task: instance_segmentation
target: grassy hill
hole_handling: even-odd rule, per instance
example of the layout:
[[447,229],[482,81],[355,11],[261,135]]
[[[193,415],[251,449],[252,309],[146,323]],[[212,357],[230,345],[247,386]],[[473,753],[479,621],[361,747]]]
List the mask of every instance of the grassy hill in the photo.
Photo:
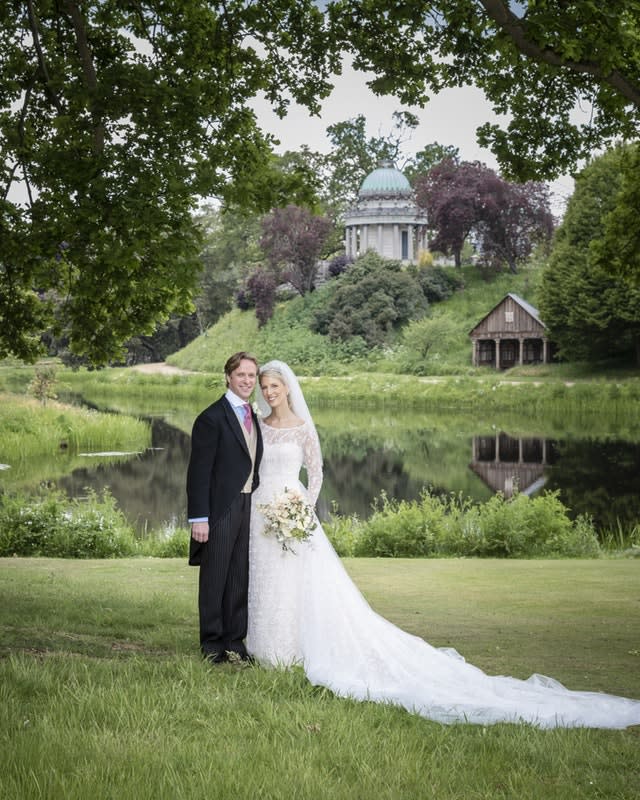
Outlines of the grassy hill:
[[369,348],[358,336],[343,342],[333,342],[327,337],[314,332],[309,328],[315,311],[327,303],[336,284],[332,280],[305,298],[298,297],[279,303],[271,320],[259,330],[254,311],[232,310],[207,331],[182,350],[166,359],[172,365],[191,370],[220,373],[229,354],[239,350],[250,350],[261,362],[276,357],[286,361],[300,374],[346,375],[353,371],[396,372],[422,374],[473,374],[469,330],[509,292],[515,292],[534,305],[540,267],[536,265],[528,268],[517,275],[501,274],[488,281],[484,279],[476,267],[464,267],[460,272],[465,286],[447,300],[431,305],[428,317],[410,321],[385,348]]

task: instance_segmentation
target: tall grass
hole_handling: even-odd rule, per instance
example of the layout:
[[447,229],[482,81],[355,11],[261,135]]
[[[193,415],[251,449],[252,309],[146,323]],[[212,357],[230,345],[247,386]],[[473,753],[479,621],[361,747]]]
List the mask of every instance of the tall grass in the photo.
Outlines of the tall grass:
[[[347,410],[354,407],[392,413],[397,417],[419,412],[490,414],[495,425],[495,415],[509,415],[511,430],[526,418],[529,434],[532,421],[543,431],[556,432],[565,430],[566,422],[576,422],[581,430],[606,432],[636,438],[640,432],[640,377],[622,378],[615,382],[605,379],[567,381],[563,378],[526,376],[511,378],[500,373],[486,371],[476,376],[453,376],[433,378],[361,372],[340,376],[299,376],[308,403],[321,414],[323,409]],[[187,405],[191,408],[200,408],[217,398],[224,390],[223,374],[171,375],[148,375],[128,369],[110,369],[97,372],[84,370],[62,373],[62,382],[67,389],[96,404],[161,413]]]
[[[197,573],[182,561],[124,560],[100,562],[0,559],[0,703],[1,798],[117,799],[124,798],[247,799],[260,798],[424,800],[566,800],[570,798],[636,798],[640,789],[637,731],[538,730],[528,725],[442,726],[385,705],[337,699],[326,689],[312,687],[300,672],[206,665],[197,655]],[[635,607],[639,562],[479,562],[475,561],[393,562],[377,559],[346,563],[375,610],[437,646],[457,646],[469,661],[492,673],[525,677],[533,671],[550,674],[572,687],[640,696],[637,644],[640,633]]]
[[147,423],[131,417],[101,413],[88,409],[52,401],[44,405],[32,398],[3,394],[0,398],[0,427],[2,434],[0,449],[0,459],[10,464],[32,456],[52,454],[64,450],[76,453],[82,450],[142,450],[150,444],[150,429]]

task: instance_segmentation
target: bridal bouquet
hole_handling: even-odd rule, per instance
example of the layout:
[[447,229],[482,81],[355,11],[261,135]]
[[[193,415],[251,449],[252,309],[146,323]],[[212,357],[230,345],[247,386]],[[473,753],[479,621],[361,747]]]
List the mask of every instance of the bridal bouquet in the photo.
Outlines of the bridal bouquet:
[[309,539],[316,526],[313,508],[305,499],[302,493],[297,489],[289,489],[285,488],[284,492],[274,498],[270,504],[260,504],[258,508],[265,518],[264,534],[275,538],[285,551],[295,552],[291,545],[293,541],[305,541]]

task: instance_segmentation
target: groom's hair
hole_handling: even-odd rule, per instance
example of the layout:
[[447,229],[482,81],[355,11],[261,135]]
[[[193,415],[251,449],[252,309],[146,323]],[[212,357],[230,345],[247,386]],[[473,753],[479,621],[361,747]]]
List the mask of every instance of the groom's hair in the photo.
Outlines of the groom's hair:
[[259,370],[259,364],[257,358],[251,354],[245,351],[240,351],[229,357],[224,367],[225,379],[228,385],[228,377],[239,367],[241,360],[250,360],[255,364],[256,370],[256,374]]

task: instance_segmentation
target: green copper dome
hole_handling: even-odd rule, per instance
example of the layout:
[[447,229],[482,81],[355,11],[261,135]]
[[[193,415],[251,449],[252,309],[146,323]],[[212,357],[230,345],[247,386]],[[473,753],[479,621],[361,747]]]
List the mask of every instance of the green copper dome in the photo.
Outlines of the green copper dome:
[[380,166],[373,171],[365,178],[360,187],[359,193],[359,197],[376,196],[407,196],[412,194],[411,186],[407,178],[389,162],[383,162]]

